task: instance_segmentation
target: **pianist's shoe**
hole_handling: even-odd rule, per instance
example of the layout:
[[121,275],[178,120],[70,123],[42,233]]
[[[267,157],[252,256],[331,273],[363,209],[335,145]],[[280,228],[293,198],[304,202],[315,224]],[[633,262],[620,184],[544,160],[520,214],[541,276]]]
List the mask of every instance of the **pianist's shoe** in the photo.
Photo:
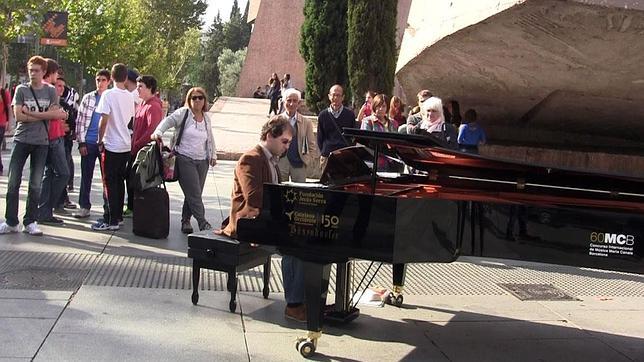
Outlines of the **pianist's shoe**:
[[296,307],[288,307],[288,305],[285,309],[285,317],[299,322],[306,322],[306,309],[304,304],[301,305]]

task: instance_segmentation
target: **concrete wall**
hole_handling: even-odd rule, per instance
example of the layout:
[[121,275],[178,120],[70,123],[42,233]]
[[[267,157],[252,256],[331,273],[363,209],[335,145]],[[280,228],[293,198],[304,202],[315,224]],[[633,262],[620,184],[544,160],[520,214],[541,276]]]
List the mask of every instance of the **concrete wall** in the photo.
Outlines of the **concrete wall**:
[[480,148],[481,154],[510,160],[515,160],[528,163],[587,171],[609,174],[614,174],[632,177],[644,178],[644,156],[639,156],[597,152],[584,152],[569,150],[550,149],[533,147],[517,146],[487,145]]
[[303,11],[304,5],[304,0],[265,0],[260,2],[255,23],[249,44],[246,58],[237,87],[236,95],[240,97],[251,97],[257,86],[264,86],[274,71],[281,79],[285,73],[291,74],[292,83],[295,88],[304,89],[304,75],[305,63],[299,52],[300,27],[304,19]]
[[434,0],[430,1],[422,0],[412,0],[410,8],[396,68],[397,72],[427,48],[448,35],[474,24],[524,1],[525,0]]
[[588,5],[589,1],[530,0],[526,1],[436,1],[431,3],[439,10],[431,12],[426,2],[414,1],[410,12],[409,25],[404,37],[396,75],[406,94],[411,95],[426,87],[442,98],[456,98],[464,109],[471,107],[477,110],[491,142],[542,147],[603,150],[609,152],[644,153],[644,52],[644,11],[631,9],[642,4],[636,1],[592,1],[608,6]]
[[[303,14],[304,0],[249,0],[250,4],[248,21],[255,21],[248,49],[247,57],[241,73],[236,93],[240,97],[250,97],[258,85],[265,85],[272,72],[277,72],[280,78],[286,73],[290,73],[295,87],[303,90],[305,86],[305,63],[299,52],[300,31],[304,18]],[[397,17],[397,46],[400,46],[407,27],[407,20],[413,0],[398,0]],[[398,86],[398,93],[402,92],[402,88]]]

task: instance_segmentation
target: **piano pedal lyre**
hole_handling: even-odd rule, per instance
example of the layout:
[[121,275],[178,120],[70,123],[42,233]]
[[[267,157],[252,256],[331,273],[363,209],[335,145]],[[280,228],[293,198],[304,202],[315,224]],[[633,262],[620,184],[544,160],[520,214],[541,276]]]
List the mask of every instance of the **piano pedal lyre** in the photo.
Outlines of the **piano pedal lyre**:
[[307,336],[298,338],[296,340],[295,346],[297,351],[305,358],[311,357],[315,353],[317,345],[317,340],[321,337],[322,333],[320,331],[316,332],[312,331],[308,331]]

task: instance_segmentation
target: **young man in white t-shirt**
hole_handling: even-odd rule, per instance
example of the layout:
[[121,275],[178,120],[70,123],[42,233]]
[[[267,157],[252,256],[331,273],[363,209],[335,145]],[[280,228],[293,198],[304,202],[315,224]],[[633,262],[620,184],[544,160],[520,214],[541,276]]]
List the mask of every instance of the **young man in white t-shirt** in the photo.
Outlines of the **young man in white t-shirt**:
[[92,225],[92,230],[119,230],[119,223],[123,218],[123,210],[125,190],[125,180],[127,176],[127,165],[131,149],[131,139],[128,124],[135,114],[134,100],[132,94],[126,89],[125,84],[127,77],[127,67],[123,64],[118,63],[112,67],[111,74],[115,87],[108,90],[102,95],[95,111],[101,114],[99,129],[98,147],[103,159],[101,164],[103,177],[104,192],[107,203],[103,218]]

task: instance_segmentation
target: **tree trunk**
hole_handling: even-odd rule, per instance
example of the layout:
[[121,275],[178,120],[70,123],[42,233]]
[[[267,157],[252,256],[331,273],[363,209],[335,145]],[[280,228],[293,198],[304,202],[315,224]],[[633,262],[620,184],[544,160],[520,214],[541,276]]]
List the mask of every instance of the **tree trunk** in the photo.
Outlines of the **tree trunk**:
[[8,56],[8,44],[6,43],[2,43],[2,63],[0,71],[0,88],[4,88],[6,80],[5,78],[7,66]]

